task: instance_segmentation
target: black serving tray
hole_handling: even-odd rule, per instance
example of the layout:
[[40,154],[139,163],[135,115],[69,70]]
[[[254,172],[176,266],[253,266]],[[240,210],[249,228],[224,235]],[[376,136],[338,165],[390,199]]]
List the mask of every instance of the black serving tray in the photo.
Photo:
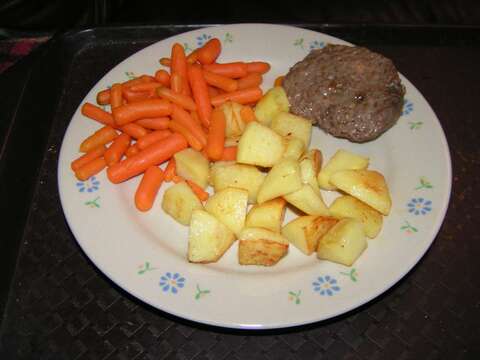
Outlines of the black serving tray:
[[126,57],[154,42],[204,25],[168,25],[115,27],[80,30],[59,34],[0,78],[0,207],[1,221],[0,250],[0,309],[3,315],[0,331],[0,359],[7,359],[262,359],[420,359],[480,359],[480,303],[479,268],[480,244],[478,226],[480,194],[478,96],[480,92],[480,29],[473,27],[454,27],[296,24],[371,48],[393,59],[399,69],[425,96],[436,112],[447,135],[453,159],[454,182],[450,209],[435,242],[421,262],[399,283],[386,293],[362,307],[334,319],[298,328],[260,332],[227,330],[189,322],[154,309],[125,293],[98,271],[79,248],[66,223],[59,200],[56,173],[60,144],[73,113],[91,87],[111,68]]

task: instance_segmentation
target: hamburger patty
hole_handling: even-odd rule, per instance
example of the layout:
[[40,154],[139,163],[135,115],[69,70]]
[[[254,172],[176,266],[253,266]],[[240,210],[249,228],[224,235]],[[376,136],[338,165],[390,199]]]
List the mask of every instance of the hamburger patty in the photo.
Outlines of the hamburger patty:
[[354,142],[366,142],[374,139],[393,126],[401,114],[405,89],[401,82],[396,69],[392,61],[381,55],[362,47],[356,47],[340,45],[329,45],[322,49],[314,50],[303,60],[294,65],[290,70],[283,81],[283,85],[291,105],[291,113],[310,119],[321,128],[334,136],[344,138]]

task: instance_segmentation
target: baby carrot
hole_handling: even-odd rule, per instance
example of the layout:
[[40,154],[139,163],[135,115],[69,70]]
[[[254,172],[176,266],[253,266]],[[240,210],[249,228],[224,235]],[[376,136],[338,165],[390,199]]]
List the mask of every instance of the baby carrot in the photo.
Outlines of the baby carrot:
[[211,64],[217,59],[220,54],[221,50],[221,41],[217,38],[213,38],[206,43],[203,47],[197,49],[197,58],[200,63],[204,65],[207,64]]
[[104,155],[106,148],[102,145],[91,150],[78,158],[71,163],[71,167],[73,171],[77,171],[79,168],[88,163]]
[[160,97],[170,101],[173,103],[178,105],[182,107],[187,110],[195,111],[196,109],[196,105],[192,98],[190,96],[184,95],[180,93],[177,93],[165,87],[161,87],[157,89],[157,93]]
[[196,63],[198,59],[198,51],[197,49],[193,51],[187,56],[187,63],[191,65],[192,64]]
[[121,130],[125,133],[129,135],[133,138],[136,139],[140,139],[140,138],[145,136],[148,134],[148,130],[139,125],[135,123],[129,123],[121,127]]
[[246,63],[247,69],[247,71],[250,73],[254,73],[252,72],[263,74],[269,71],[270,69],[270,64],[269,64],[265,62],[255,61],[256,62],[252,62]]
[[174,158],[172,157],[169,161],[165,169],[164,174],[164,179],[166,182],[170,182],[176,174],[176,163]]
[[259,73],[251,73],[246,76],[242,78],[238,79],[238,90],[240,90],[252,87],[256,87],[261,85],[263,81],[263,76]]
[[106,161],[107,166],[110,166],[120,161],[123,156],[130,145],[131,139],[129,135],[124,133],[117,137],[105,152],[104,157]]
[[223,111],[219,109],[215,109],[212,113],[210,125],[208,134],[207,139],[207,153],[209,158],[214,161],[218,160],[221,158],[224,151],[225,134],[226,124],[226,120]]
[[154,90],[162,86],[164,86],[160,83],[155,81],[155,82],[144,83],[133,85],[129,87],[129,90],[136,92],[149,92],[150,90]]
[[159,60],[159,63],[164,66],[169,67],[171,66],[171,59],[169,58],[164,57]]
[[97,121],[105,125],[108,125],[113,127],[115,125],[114,120],[112,114],[109,113],[105,111],[99,107],[87,102],[86,103],[82,105],[81,112],[83,115]]
[[122,85],[125,88],[131,87],[131,86],[143,83],[147,83],[155,81],[155,78],[151,76],[147,75],[144,75],[137,77],[127,81],[123,82]]
[[242,120],[246,123],[252,122],[257,120],[253,109],[249,106],[244,105],[240,111],[240,116]]
[[136,144],[139,149],[142,150],[149,146],[150,145],[158,141],[162,140],[166,138],[172,134],[171,131],[167,130],[156,130],[138,139],[137,143]]
[[121,106],[123,102],[122,91],[122,85],[118,83],[114,83],[116,84],[113,84],[110,90],[110,99],[111,109]]
[[[182,87],[180,92],[185,95],[189,95],[190,93],[188,82],[187,73],[187,62],[183,46],[176,42],[172,47],[171,54],[171,74],[178,74],[182,81]],[[172,88],[173,91],[177,92],[176,90]]]
[[159,117],[155,118],[148,118],[137,120],[135,123],[145,128],[153,130],[161,130],[168,129],[168,124],[170,120],[170,118],[166,117]]
[[172,108],[171,103],[165,100],[159,99],[147,99],[136,102],[123,105],[117,108],[113,109],[113,116],[115,121],[118,126],[121,126],[139,119],[146,118],[166,116],[171,114]]
[[225,161],[232,161],[236,160],[237,150],[237,146],[231,146],[229,147],[225,147],[223,151],[222,158],[221,156],[220,160]]
[[155,73],[155,77],[156,81],[165,86],[169,87],[170,85],[170,74],[166,71],[162,69],[160,69]]
[[184,84],[183,81],[182,77],[180,74],[176,73],[172,73],[171,78],[171,89],[176,93],[182,93]]
[[200,151],[203,147],[202,143],[193,135],[191,131],[181,124],[177,122],[173,121],[172,120],[169,124],[169,128],[173,131],[182,135],[187,141],[190,146],[194,149],[198,151]]
[[106,162],[104,158],[102,157],[98,157],[100,158],[97,158],[92,161],[85,164],[75,171],[75,174],[78,180],[83,181],[84,181],[88,180],[91,176],[95,175],[101,171],[106,167]]
[[205,191],[198,185],[194,182],[190,180],[187,179],[186,182],[201,201],[205,201],[208,199],[209,195],[209,193]]
[[80,148],[80,152],[88,152],[93,149],[100,146],[107,144],[114,140],[117,136],[117,132],[113,128],[109,126],[104,126],[86,139],[81,143]]
[[164,179],[164,174],[162,170],[156,166],[150,166],[145,172],[135,194],[135,204],[138,210],[143,211],[147,211],[151,209],[158,192]]
[[139,92],[133,91],[129,88],[123,88],[122,91],[123,98],[129,103],[136,102],[148,99],[150,98],[150,96],[149,92]]
[[204,70],[220,75],[222,75],[231,78],[240,78],[245,76],[248,74],[247,65],[243,62],[233,62],[229,63],[216,63],[204,65]]
[[106,105],[110,104],[110,89],[106,89],[97,93],[97,95],[96,100],[99,105]]
[[279,76],[275,79],[274,84],[275,87],[280,86],[282,86],[283,82],[283,81],[285,77],[284,75],[280,76]]
[[142,150],[138,153],[118,163],[113,165],[107,169],[107,176],[112,183],[119,183],[129,179],[145,171],[148,167],[160,164],[172,157],[176,153],[188,147],[188,143],[182,135],[178,134],[172,134],[171,136],[155,143]]
[[201,125],[201,122],[198,116],[198,113],[195,111],[191,111],[190,113],[191,117],[195,123]]
[[129,158],[139,153],[140,151],[136,143],[127,148],[125,155]]
[[210,98],[211,98],[218,95],[222,93],[222,91],[217,88],[216,88],[212,86],[208,86],[208,93]]
[[208,71],[204,71],[203,73],[205,80],[207,84],[218,88],[223,90],[227,92],[231,92],[237,90],[238,86],[238,84],[236,80],[220,75]]
[[230,93],[225,93],[217,96],[211,99],[212,106],[220,106],[225,102],[230,100],[242,104],[248,104],[256,102],[262,97],[262,91],[260,87],[254,87],[240,90]]
[[210,100],[208,92],[208,87],[204,77],[203,72],[201,68],[193,65],[188,68],[188,76],[193,94],[194,99],[197,106],[197,110],[199,117],[201,121],[204,126],[208,127],[212,110],[212,106]]
[[206,145],[207,141],[207,137],[203,129],[198,121],[195,121],[189,113],[180,107],[174,104],[172,107],[172,119],[176,122],[182,125],[186,128],[200,141],[202,145]]

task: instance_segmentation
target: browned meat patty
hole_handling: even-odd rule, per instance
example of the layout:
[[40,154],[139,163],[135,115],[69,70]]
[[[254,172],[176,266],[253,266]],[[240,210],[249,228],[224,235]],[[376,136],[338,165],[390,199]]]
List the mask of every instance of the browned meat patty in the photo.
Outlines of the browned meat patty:
[[401,82],[396,69],[392,61],[381,55],[373,52],[365,48],[340,45],[329,45],[325,48],[312,51],[306,58],[293,66],[285,77],[283,84],[291,105],[291,113],[311,119],[321,128],[334,136],[348,139],[354,142],[366,142],[374,139],[393,126],[401,114],[405,89]]

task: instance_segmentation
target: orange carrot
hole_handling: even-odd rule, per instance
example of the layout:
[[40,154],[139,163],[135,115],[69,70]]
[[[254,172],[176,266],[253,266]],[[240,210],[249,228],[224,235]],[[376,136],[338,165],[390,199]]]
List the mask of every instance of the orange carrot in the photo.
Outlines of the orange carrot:
[[75,174],[78,180],[83,181],[84,181],[88,180],[91,176],[95,175],[101,171],[106,167],[106,162],[104,158],[103,157],[99,157],[85,164],[75,171]]
[[246,123],[252,122],[257,120],[253,109],[249,106],[243,106],[240,112],[241,119]]
[[155,77],[156,81],[165,86],[169,87],[170,85],[170,74],[166,71],[162,69],[160,70],[159,70],[155,73]]
[[243,62],[233,62],[229,63],[222,63],[224,64],[216,63],[204,65],[204,70],[220,75],[222,75],[231,78],[239,78],[244,77],[248,74],[247,65]]
[[129,135],[124,133],[118,136],[109,147],[105,152],[104,157],[108,166],[110,166],[120,161],[123,156],[130,145],[131,139]]
[[114,83],[116,84],[113,84],[110,90],[110,99],[111,109],[121,106],[123,101],[122,94],[122,85],[118,83]]
[[207,140],[207,153],[209,158],[215,161],[220,159],[224,151],[225,134],[226,124],[226,120],[223,111],[219,109],[215,109],[212,113],[210,125]]
[[99,105],[106,105],[110,104],[110,89],[106,89],[97,93],[97,95],[96,100]]
[[207,141],[207,137],[201,126],[199,122],[194,120],[190,114],[179,106],[174,104],[172,107],[172,119],[176,122],[182,125],[186,128],[199,140],[202,145],[206,145]]
[[187,62],[183,46],[176,42],[172,47],[171,54],[171,71],[172,75],[177,73],[181,80],[181,91],[176,91],[176,89],[172,88],[173,91],[181,93],[185,95],[190,95],[190,91],[188,82],[187,71]]
[[84,165],[100,157],[104,154],[106,150],[105,146],[102,145],[91,150],[78,158],[71,163],[71,167],[73,171],[76,171]]
[[165,87],[161,87],[157,89],[157,93],[160,97],[170,101],[173,103],[178,105],[182,107],[187,110],[195,111],[196,109],[196,105],[192,98],[190,96],[184,95],[180,93],[177,93]]
[[140,139],[140,138],[145,136],[148,134],[148,130],[139,125],[135,123],[129,123],[121,127],[121,130],[125,133],[129,135],[133,138],[136,139]]
[[284,78],[286,77],[282,75],[283,76],[279,76],[275,79],[274,84],[275,87],[280,86],[282,86]]
[[211,38],[205,45],[199,49],[197,49],[197,58],[200,63],[204,65],[207,64],[211,64],[217,59],[220,54],[221,50],[221,41],[217,38]]
[[182,177],[178,175],[174,175],[172,179],[172,180],[174,183],[178,183],[186,180]]
[[227,92],[231,92],[237,90],[238,86],[238,82],[236,80],[220,75],[208,71],[204,71],[203,73],[205,80],[207,84],[218,88],[223,90]]
[[116,131],[112,127],[108,126],[104,126],[86,139],[81,143],[80,148],[80,152],[88,152],[93,149],[100,146],[107,144],[114,140],[118,135]]
[[263,95],[262,91],[260,87],[249,88],[240,90],[230,93],[225,93],[217,96],[211,99],[212,106],[220,106],[225,102],[230,100],[242,104],[248,104],[256,102],[261,99],[262,95]]
[[164,174],[164,179],[166,182],[170,182],[176,174],[176,163],[174,158],[173,157],[169,160],[168,164],[165,169]]
[[171,136],[155,143],[149,146],[135,155],[109,167],[107,171],[107,176],[112,183],[119,183],[129,179],[143,172],[150,166],[158,165],[171,158],[176,153],[188,147],[188,143],[182,135],[178,134],[172,134]]
[[200,151],[203,147],[202,143],[192,134],[192,132],[183,125],[175,121],[171,121],[169,124],[169,128],[173,131],[182,135],[187,141],[190,146],[194,149],[198,151]]
[[117,108],[113,109],[113,116],[117,125],[121,126],[139,119],[146,118],[166,116],[171,114],[172,108],[171,103],[165,100],[159,99],[147,99],[136,102],[123,105]]
[[139,149],[142,150],[149,146],[150,145],[156,142],[164,139],[168,137],[172,134],[171,131],[167,130],[156,130],[138,139],[138,140],[136,144]]
[[183,85],[183,80],[180,74],[176,73],[172,73],[171,78],[171,89],[176,93],[182,93],[184,84]]
[[187,56],[187,63],[191,65],[192,64],[196,63],[198,59],[198,51],[197,49],[193,51]]
[[220,89],[210,86],[208,86],[208,93],[210,98],[211,98],[220,94],[223,93]]
[[129,90],[136,92],[148,92],[151,90],[155,90],[163,85],[158,82],[153,82],[145,83],[133,85],[129,87]]
[[247,68],[247,71],[250,73],[258,73],[263,74],[269,71],[271,67],[269,66],[271,65],[265,62],[256,61],[254,62],[250,62],[246,64]]
[[225,161],[232,161],[236,160],[237,152],[238,149],[237,146],[232,146],[228,147],[225,147],[223,151],[222,158],[221,156],[220,160]]
[[143,211],[147,211],[151,209],[158,192],[164,179],[164,174],[162,170],[156,166],[151,166],[147,168],[137,189],[135,195],[135,204],[138,210]]
[[171,59],[169,58],[164,57],[159,60],[160,64],[164,66],[169,67],[171,66]]
[[240,79],[238,79],[238,90],[240,90],[252,87],[256,87],[261,85],[263,81],[263,78],[261,74],[257,73],[251,73],[246,76]]
[[205,191],[198,185],[194,182],[190,180],[187,179],[186,182],[201,201],[205,201],[208,199],[209,195],[209,193]]
[[129,158],[139,153],[140,151],[140,150],[136,144],[136,143],[132,145],[126,150],[125,155]]
[[86,103],[82,105],[81,112],[83,115],[99,122],[105,125],[111,126],[115,126],[114,120],[112,114],[109,113],[105,111],[99,107],[87,102]]
[[168,129],[168,124],[170,120],[170,118],[166,117],[158,117],[154,118],[146,118],[138,120],[135,123],[145,128],[153,130],[161,130]]
[[203,72],[201,68],[193,65],[188,68],[188,76],[193,94],[194,99],[197,106],[197,110],[199,117],[201,121],[204,126],[208,127],[212,110],[212,106],[210,100],[208,92],[208,87],[204,77]]
[[191,111],[190,113],[191,117],[195,123],[201,125],[201,122],[198,116],[198,113],[195,111]]

